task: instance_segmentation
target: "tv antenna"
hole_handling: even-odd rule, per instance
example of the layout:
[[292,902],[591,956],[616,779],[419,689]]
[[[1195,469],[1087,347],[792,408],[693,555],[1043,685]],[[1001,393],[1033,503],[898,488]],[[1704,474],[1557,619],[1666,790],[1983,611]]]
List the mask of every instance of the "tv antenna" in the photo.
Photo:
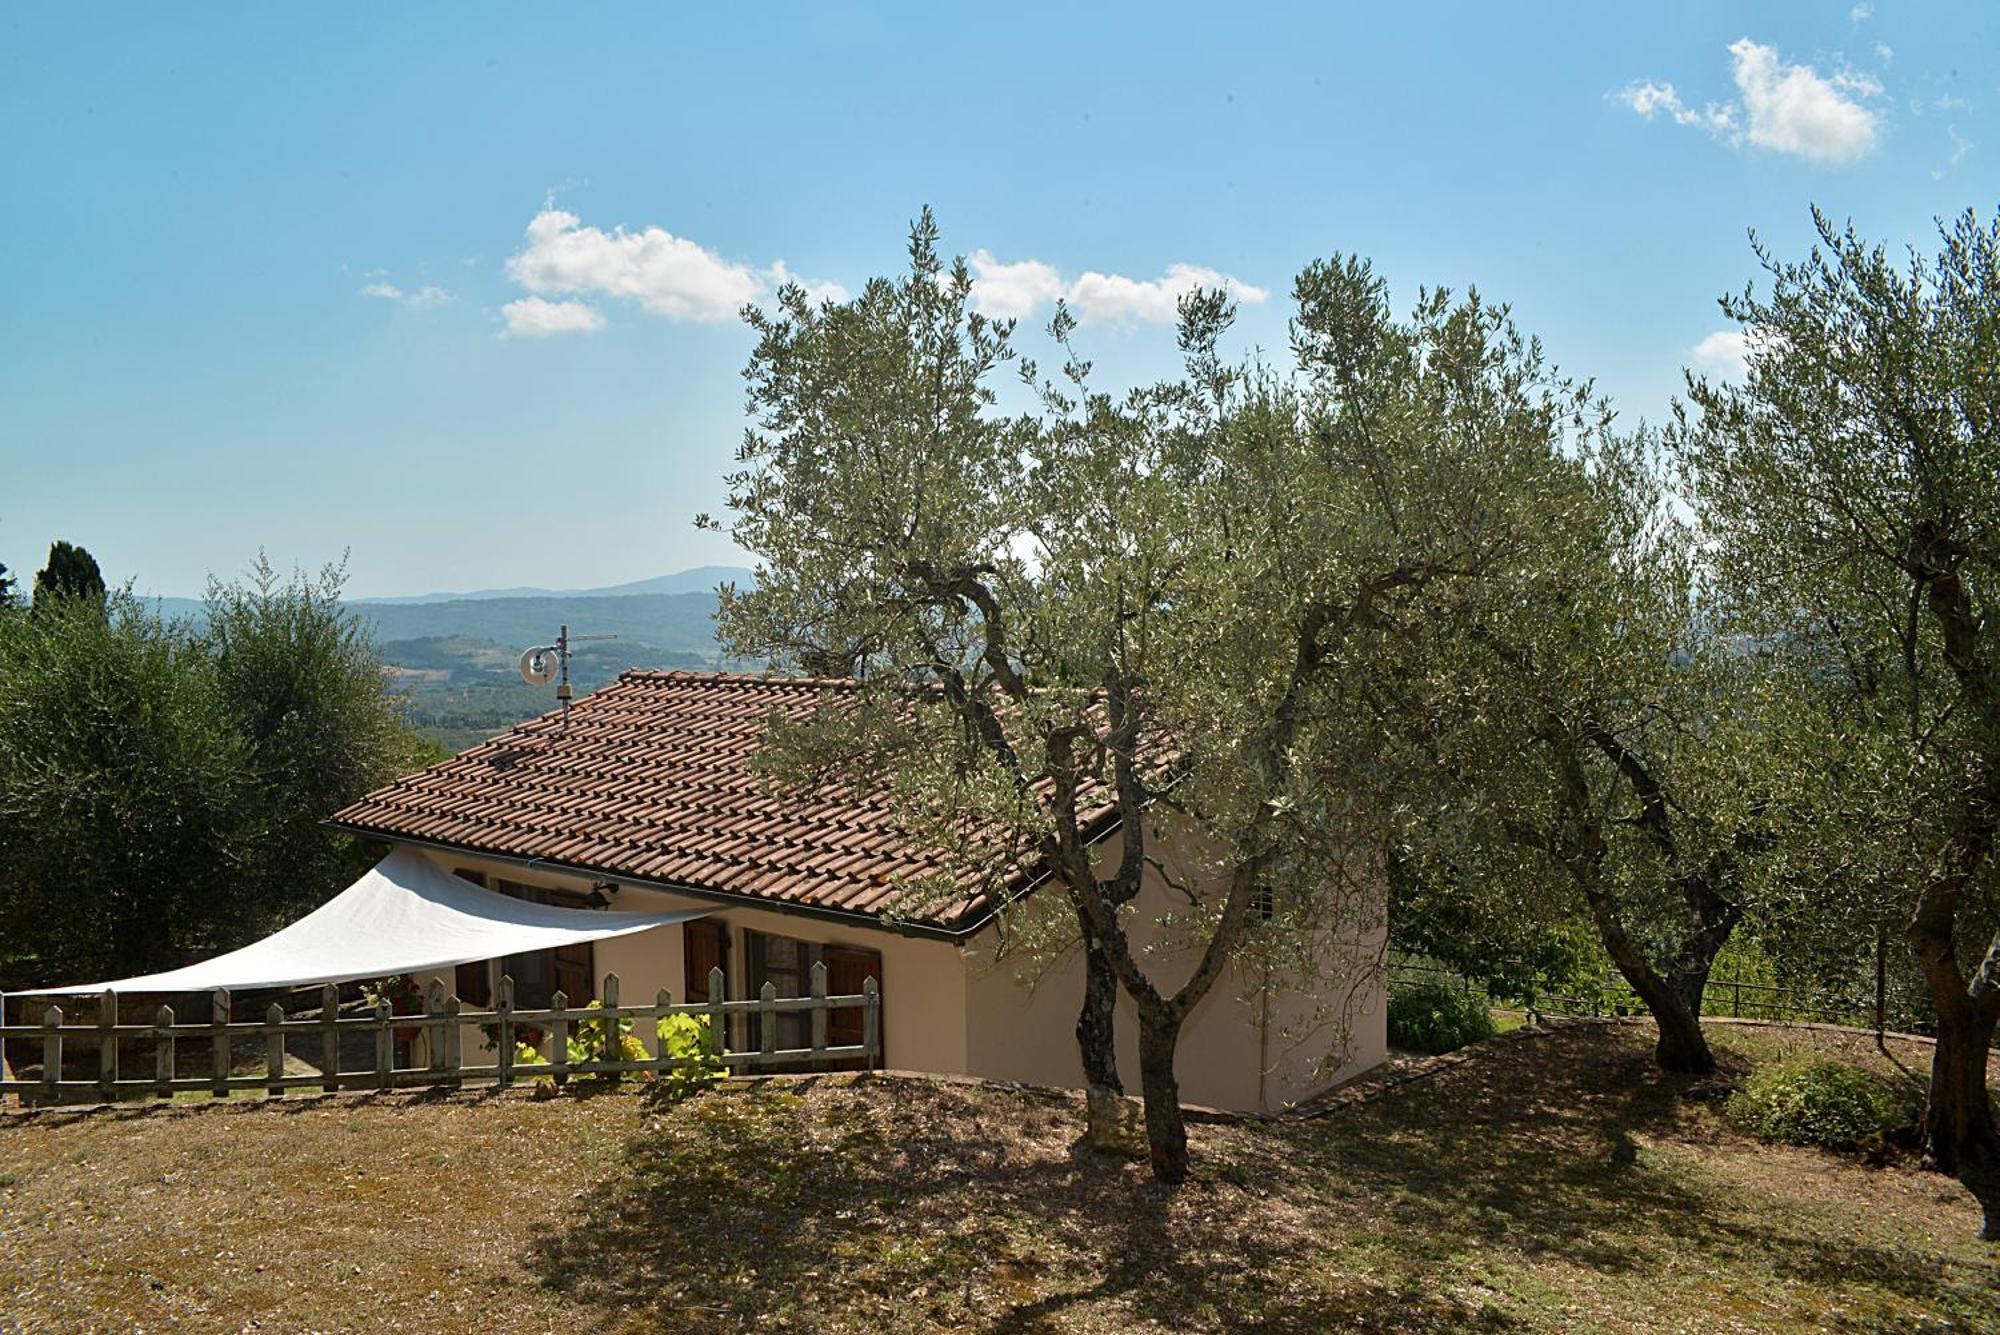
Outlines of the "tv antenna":
[[560,627],[558,636],[553,644],[532,647],[523,652],[519,661],[519,672],[523,680],[532,685],[545,685],[554,680],[558,681],[556,695],[561,704],[563,716],[562,725],[566,731],[573,692],[569,678],[570,646],[577,643],[616,640],[615,634],[571,635],[566,623]]

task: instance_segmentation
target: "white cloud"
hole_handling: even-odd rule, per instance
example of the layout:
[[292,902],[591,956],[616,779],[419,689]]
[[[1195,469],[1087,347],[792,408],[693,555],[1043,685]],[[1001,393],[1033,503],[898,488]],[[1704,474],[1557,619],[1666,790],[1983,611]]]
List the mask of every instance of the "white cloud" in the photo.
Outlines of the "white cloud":
[[[525,248],[505,261],[506,273],[530,294],[503,307],[507,335],[535,336],[602,329],[607,321],[598,306],[605,299],[630,300],[650,314],[673,320],[719,322],[733,319],[745,304],[765,301],[786,284],[798,284],[814,302],[850,300],[850,291],[837,282],[800,277],[780,259],[762,267],[725,259],[689,239],[652,225],[637,231],[586,226],[578,215],[547,205],[528,223]],[[1083,322],[1174,322],[1180,297],[1198,287],[1223,289],[1244,304],[1267,301],[1268,291],[1208,267],[1175,263],[1157,278],[1141,279],[1090,270],[1070,280],[1052,266],[1034,259],[1004,263],[982,248],[967,258],[973,278],[973,308],[993,318],[1027,318],[1064,299]]]
[[1709,333],[1690,349],[1688,355],[1699,366],[1728,378],[1741,379],[1746,371],[1746,360],[1750,339],[1744,331],[1739,329],[1726,329]]
[[826,280],[812,280],[793,274],[782,260],[773,263],[769,271],[770,284],[775,289],[790,284],[796,284],[804,290],[811,301],[816,304],[829,301],[845,304],[852,296],[847,289],[837,282]]
[[1170,266],[1164,276],[1149,280],[1135,280],[1121,275],[1086,272],[1072,284],[1069,299],[1082,321],[1135,319],[1155,323],[1170,323],[1177,319],[1179,298],[1199,288],[1223,289],[1239,303],[1254,304],[1267,300],[1269,292],[1207,267],[1177,263]]
[[501,309],[507,325],[502,336],[542,337],[559,334],[596,332],[606,326],[605,316],[585,302],[571,300],[553,301],[531,296],[507,303]]
[[985,249],[978,249],[967,260],[973,278],[973,304],[980,313],[996,319],[1026,319],[1042,308],[1067,295],[1067,285],[1054,267],[1036,260],[1001,262]]
[[1685,104],[1671,83],[1643,82],[1613,95],[1647,120],[1664,111],[1676,124],[1700,127],[1719,137],[1725,137],[1735,131],[1735,109],[1730,106],[1721,106],[1711,103],[1698,111]]
[[1844,163],[1864,155],[1875,143],[1878,125],[1877,113],[1846,95],[1877,96],[1882,89],[1873,80],[1843,73],[1828,82],[1807,65],[1783,65],[1774,46],[1762,46],[1744,37],[1730,47],[1735,60],[1735,76],[1747,113],[1749,142],[1758,146],[1799,155],[1822,163]]
[[1762,327],[1720,329],[1709,334],[1688,350],[1688,356],[1697,366],[1727,379],[1741,380],[1747,375],[1749,358],[1755,353],[1781,346],[1773,342],[1770,331]]
[[973,281],[972,303],[982,314],[1001,319],[1026,319],[1060,299],[1066,302],[1082,322],[1114,323],[1128,321],[1171,323],[1177,319],[1179,298],[1197,288],[1224,289],[1239,302],[1252,304],[1268,300],[1268,291],[1211,268],[1180,263],[1171,265],[1163,276],[1145,280],[1091,271],[1067,281],[1055,267],[1035,259],[1004,263],[982,248],[967,258]]
[[1873,5],[1868,3],[1856,3],[1850,10],[1849,18],[1852,24],[1857,26],[1871,18],[1873,14]]
[[1930,175],[1934,181],[1943,179],[1960,165],[1966,156],[1975,146],[1973,142],[1961,135],[1957,124],[1947,125],[1947,132],[1953,144],[1953,149],[1945,166],[1932,169]]
[[845,300],[849,294],[838,284],[797,277],[780,260],[764,269],[723,258],[690,239],[651,225],[636,231],[585,226],[577,215],[547,206],[527,226],[525,248],[505,262],[508,275],[535,296],[598,296],[632,300],[649,314],[672,320],[715,322],[733,320],[744,305],[760,300],[787,282],[798,282],[816,300]]
[[416,310],[430,309],[444,304],[450,300],[448,293],[440,287],[428,285],[409,292],[379,276],[360,290],[360,294],[372,298],[391,301]]
[[1746,37],[1729,46],[1739,102],[1708,105],[1698,111],[1686,104],[1671,83],[1639,82],[1613,96],[1649,120],[1664,111],[1676,124],[1694,126],[1733,146],[1744,143],[1826,164],[1843,164],[1859,158],[1876,144],[1881,118],[1865,101],[1882,95],[1881,83],[1864,73],[1844,68],[1824,77],[1809,65],[1783,63],[1775,46],[1759,44]]

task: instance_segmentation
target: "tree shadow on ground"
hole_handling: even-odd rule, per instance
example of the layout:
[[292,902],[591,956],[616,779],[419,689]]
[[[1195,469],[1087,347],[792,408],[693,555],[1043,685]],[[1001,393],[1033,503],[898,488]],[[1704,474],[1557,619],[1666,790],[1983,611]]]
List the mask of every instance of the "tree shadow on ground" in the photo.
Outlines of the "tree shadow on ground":
[[860,1078],[707,1094],[660,1118],[627,1145],[617,1170],[568,1217],[535,1237],[530,1264],[539,1281],[579,1303],[652,1318],[664,1327],[725,1329],[773,1319],[821,1327],[906,1323],[1023,1331],[1053,1328],[1067,1309],[1087,1308],[1118,1325],[1286,1330],[1463,1328],[1491,1324],[1463,1302],[1359,1282],[1331,1286],[1311,1270],[1310,1251],[1294,1222],[1246,1228],[1242,1203],[1251,1193],[1208,1169],[1176,1193],[1146,1181],[1138,1166],[1075,1147],[1076,1106],[1059,1095]]
[[[1479,1240],[1528,1257],[1549,1256],[1603,1273],[1648,1273],[1668,1264],[1667,1248],[1694,1248],[1705,1256],[1738,1258],[1785,1277],[1831,1286],[1860,1282],[1921,1302],[1937,1294],[1938,1274],[1912,1262],[1908,1248],[1835,1237],[1812,1229],[1795,1208],[1726,1209],[1728,1190],[1705,1178],[1698,1156],[1721,1140],[1750,1145],[1713,1112],[1752,1065],[1742,1054],[1720,1048],[1716,1075],[1692,1078],[1660,1072],[1642,1045],[1586,1031],[1560,1032],[1454,1067],[1427,1089],[1285,1130],[1315,1177],[1343,1181],[1371,1198],[1394,1226],[1381,1235],[1388,1251],[1419,1267],[1437,1265]],[[1779,1151],[1770,1160],[1774,1179],[1818,1151]]]
[[1559,1034],[1482,1056],[1367,1105],[1313,1120],[1194,1126],[1195,1172],[1178,1191],[1158,1187],[1139,1166],[1077,1148],[1078,1105],[1050,1092],[859,1077],[728,1088],[650,1116],[608,1177],[532,1240],[529,1269],[547,1288],[641,1328],[732,1329],[767,1321],[830,1329],[932,1324],[1024,1333],[1061,1327],[1300,1330],[1509,1329],[1517,1319],[1481,1294],[1481,1267],[1556,1263],[1609,1276],[1665,1275],[1691,1252],[1837,1289],[1860,1283],[1923,1302],[1941,1281],[1904,1248],[1833,1236],[1793,1209],[1742,1209],[1740,1192],[1701,1171],[1699,1153],[1722,1132],[1700,1101],[1717,1098],[1733,1072],[1703,1083],[1661,1075],[1631,1038]]

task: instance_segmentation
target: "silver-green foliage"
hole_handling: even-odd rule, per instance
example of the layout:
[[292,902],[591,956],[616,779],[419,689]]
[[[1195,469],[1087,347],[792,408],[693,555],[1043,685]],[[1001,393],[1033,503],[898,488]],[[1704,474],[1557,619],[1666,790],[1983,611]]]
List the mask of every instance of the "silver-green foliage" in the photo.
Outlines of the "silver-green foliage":
[[[1084,939],[1139,1010],[1149,1116],[1173,1120],[1170,1052],[1188,1012],[1238,959],[1250,987],[1284,974],[1313,989],[1345,970],[1383,912],[1380,867],[1392,804],[1421,765],[1385,744],[1386,692],[1437,628],[1517,617],[1590,497],[1587,464],[1572,438],[1599,435],[1603,419],[1498,309],[1472,294],[1425,292],[1406,320],[1391,314],[1383,283],[1359,260],[1317,263],[1299,277],[1291,370],[1226,361],[1219,349],[1233,314],[1221,294],[1193,293],[1181,306],[1182,376],[1118,395],[1095,388],[1065,312],[1049,328],[1061,367],[1052,377],[1020,365],[1024,406],[1008,412],[994,383],[1014,357],[1013,329],[978,314],[965,265],[943,263],[928,214],[914,231],[908,276],[873,281],[849,304],[819,304],[790,288],[775,313],[745,312],[760,339],[748,371],[753,418],[731,486],[731,534],[760,560],[757,587],[725,594],[721,625],[731,653],[862,678],[864,697],[805,726],[776,724],[766,764],[789,781],[884,784],[903,819],[955,856],[948,874],[904,892],[941,907],[1025,860],[1050,866],[1074,913],[1019,913],[1002,920],[1044,952]],[[1128,908],[1151,867],[1171,888],[1156,927],[1190,967],[1176,974],[1133,945]],[[1123,822],[1119,858],[1093,860],[1088,837],[1108,814]],[[1443,660],[1418,653],[1426,717]],[[1155,1165],[1170,1173],[1176,1130],[1155,1141]]]

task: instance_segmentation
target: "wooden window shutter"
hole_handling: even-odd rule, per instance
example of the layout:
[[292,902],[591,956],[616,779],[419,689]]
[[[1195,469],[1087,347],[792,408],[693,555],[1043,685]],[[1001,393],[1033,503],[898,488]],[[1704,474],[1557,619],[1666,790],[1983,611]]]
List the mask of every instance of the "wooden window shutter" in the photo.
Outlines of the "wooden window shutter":
[[[594,954],[593,942],[570,944],[550,949],[552,988],[563,993],[572,1007],[582,1007],[595,997]],[[587,897],[569,892],[551,890],[546,901],[555,906],[579,910],[588,908]]]
[[709,985],[711,969],[722,968],[725,975],[725,990],[729,970],[727,958],[728,935],[726,923],[710,918],[689,920],[683,926],[684,964],[686,1001],[703,1004],[710,1000]]
[[[868,978],[875,978],[879,996],[884,985],[881,955],[879,951],[840,945],[827,945],[822,948],[821,957],[826,966],[828,992],[832,995],[851,995],[861,993]],[[864,1041],[864,1009],[857,1006],[830,1010],[828,1014],[828,1043],[832,1046],[858,1045]],[[866,1060],[854,1059],[833,1064],[838,1069],[866,1069]],[[886,1035],[886,1025],[878,1027],[878,1033]],[[887,1066],[878,1057],[876,1065]]]

